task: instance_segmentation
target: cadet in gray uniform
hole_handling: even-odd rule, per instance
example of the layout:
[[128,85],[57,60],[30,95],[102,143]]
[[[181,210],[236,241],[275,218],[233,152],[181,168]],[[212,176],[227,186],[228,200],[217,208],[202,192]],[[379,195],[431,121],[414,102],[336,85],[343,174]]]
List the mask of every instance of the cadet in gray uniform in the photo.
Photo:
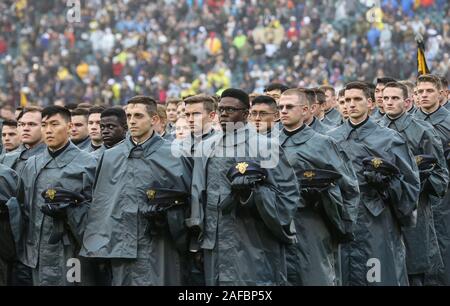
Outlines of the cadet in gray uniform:
[[[0,158],[0,162],[13,169],[20,176],[25,164],[30,157],[40,154],[46,149],[46,145],[42,142],[41,123],[41,108],[31,106],[23,109],[18,116],[18,125],[20,126],[21,138],[22,143],[18,150],[8,153],[2,158]],[[10,281],[12,286],[32,285],[31,269],[16,260],[16,261],[12,267]]]
[[333,127],[325,125],[322,121],[315,117],[314,113],[315,115],[320,111],[316,110],[322,106],[316,102],[315,93],[312,89],[303,89],[304,92],[307,98],[308,99],[304,102],[308,104],[307,105],[308,109],[305,115],[304,119],[304,123],[316,132],[325,135]]
[[71,131],[71,135],[70,140],[81,150],[85,151],[89,150],[90,145],[91,141],[89,137],[88,125],[88,121],[89,111],[83,108],[77,108],[72,111],[71,116],[72,127]]
[[[436,76],[430,75],[421,75],[417,81],[417,93],[420,103],[420,109],[415,112],[414,116],[431,124],[439,136],[444,151],[450,141],[450,112],[440,105],[440,100],[443,93],[440,80]],[[444,200],[435,199],[436,203],[433,207],[433,213],[436,230],[444,266],[444,268],[435,276],[431,275],[429,279],[426,283],[431,284],[450,285],[450,192],[448,186],[443,199]]]
[[20,261],[32,269],[33,285],[71,285],[87,282],[89,278],[88,274],[87,265],[81,264],[81,279],[76,276],[73,280],[67,277],[70,266],[69,259],[76,258],[80,247],[83,222],[90,201],[96,163],[94,158],[87,153],[80,150],[68,140],[71,128],[70,113],[67,109],[57,106],[49,106],[42,111],[42,132],[47,149],[41,154],[30,157],[22,171],[19,183],[17,198],[20,210],[15,207],[16,214],[10,214],[11,226],[17,227],[19,222],[24,227],[17,238],[18,244],[18,256]]
[[375,90],[374,95],[375,93],[375,98],[376,108],[371,115],[371,118],[376,121],[379,121],[385,114],[385,112],[383,108],[383,97],[382,93],[385,85],[390,82],[396,82],[396,80],[392,78],[387,77],[383,77],[377,79]]
[[10,269],[16,257],[16,249],[11,230],[9,219],[9,215],[7,203],[12,198],[16,196],[18,179],[16,172],[9,168],[1,164],[0,165],[0,246],[1,244],[0,253],[0,286],[4,286],[10,284]]
[[278,142],[257,133],[255,129],[246,125],[250,106],[248,95],[241,90],[230,88],[222,93],[218,109],[223,132],[202,142],[203,155],[194,164],[191,216],[186,222],[192,233],[197,233],[197,239],[192,240],[191,251],[198,251],[200,247],[204,253],[205,285],[283,285],[287,283],[285,252],[286,245],[296,240],[292,222],[299,200],[298,184],[293,170]]
[[89,109],[88,123],[88,127],[89,137],[91,141],[90,145],[86,151],[90,153],[91,153],[101,148],[103,141],[100,126],[100,122],[101,114],[104,110],[105,108],[101,106],[94,106]]
[[344,151],[352,162],[358,179],[360,190],[360,201],[357,220],[354,230],[355,239],[341,247],[343,280],[343,285],[408,285],[405,255],[405,248],[402,238],[401,226],[411,226],[415,221],[414,211],[417,207],[417,199],[419,195],[420,187],[418,168],[405,140],[396,132],[380,126],[367,116],[372,103],[368,86],[360,81],[347,84],[345,91],[345,99],[350,115],[349,120],[339,127],[330,131],[329,135],[335,139],[340,149]]
[[254,98],[251,103],[252,103],[249,120],[251,124],[255,127],[258,133],[265,135],[269,137],[274,129],[278,132],[280,128],[275,127],[279,120],[279,115],[276,100],[269,96],[263,95],[259,95]]
[[339,243],[351,234],[352,224],[356,222],[359,191],[356,175],[350,161],[339,151],[335,142],[330,137],[319,134],[303,123],[304,115],[309,112],[306,92],[299,89],[289,89],[282,94],[279,103],[280,115],[284,128],[280,137],[280,143],[297,175],[298,181],[306,176],[311,180],[316,179],[317,172],[324,170],[334,173],[340,177],[331,181],[320,189],[305,188],[301,183],[302,197],[295,215],[297,242],[287,248],[288,274],[288,280],[291,285],[336,285],[337,281],[335,273],[336,265],[334,257]]
[[335,90],[332,86],[326,85],[324,85],[319,87],[325,94],[326,98],[326,102],[324,105],[324,116],[323,120],[322,120],[324,124],[332,127],[336,127],[341,124],[341,116],[339,112],[336,108],[337,105],[336,100],[336,94]]
[[110,149],[105,150],[98,164],[92,205],[90,209],[80,255],[85,257],[109,260],[112,273],[112,285],[182,285],[185,268],[185,260],[187,252],[187,231],[184,224],[185,215],[189,207],[189,195],[191,183],[191,169],[186,159],[153,130],[153,126],[159,119],[156,112],[156,101],[149,97],[135,96],[128,101],[126,110],[128,127],[131,137]]
[[[446,191],[448,182],[448,171],[440,139],[430,124],[414,117],[406,111],[411,102],[408,98],[407,86],[397,83],[387,83],[383,91],[384,109],[387,115],[379,121],[380,126],[388,127],[400,133],[407,142],[410,149],[415,156],[419,169],[422,169],[421,176],[421,192],[418,199],[417,218],[417,226],[410,228],[403,228],[403,234],[405,238],[406,250],[406,261],[410,285],[424,285],[425,274],[435,274],[442,267],[442,263],[433,218],[433,209],[437,208]],[[430,159],[431,165],[426,166],[427,158]]]
[[106,108],[101,114],[100,126],[103,142],[101,147],[95,151],[91,153],[97,160],[99,160],[104,151],[113,147],[120,143],[125,139],[128,128],[127,129],[126,114],[123,109],[116,107]]

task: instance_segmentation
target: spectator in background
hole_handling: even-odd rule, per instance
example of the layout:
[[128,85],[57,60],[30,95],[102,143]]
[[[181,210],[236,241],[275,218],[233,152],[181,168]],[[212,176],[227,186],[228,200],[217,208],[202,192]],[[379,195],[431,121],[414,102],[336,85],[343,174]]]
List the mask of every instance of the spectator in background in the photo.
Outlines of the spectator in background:
[[67,25],[65,7],[52,2],[22,1],[20,10],[9,0],[0,3],[2,13],[0,45],[0,100],[13,107],[18,106],[21,94],[28,103],[44,106],[54,103],[65,104],[87,101],[91,104],[120,105],[137,93],[153,96],[164,102],[168,96],[182,97],[200,93],[215,94],[229,87],[242,87],[248,92],[262,93],[265,85],[273,82],[284,83],[294,87],[312,87],[328,83],[339,90],[346,81],[357,80],[373,82],[378,76],[377,69],[397,79],[412,80],[415,76],[415,33],[424,35],[430,69],[442,75],[449,76],[449,65],[450,28],[449,24],[450,6],[448,1],[383,0],[375,14],[370,14],[373,1],[342,0],[338,1],[254,1],[246,3],[239,1],[171,1],[117,0],[114,4],[107,4],[102,1],[89,1],[83,4],[82,22]]
[[88,123],[89,111],[85,109],[81,108],[76,108],[71,113],[71,121],[72,123],[70,139],[79,149],[84,150],[89,150],[91,142],[89,135]]

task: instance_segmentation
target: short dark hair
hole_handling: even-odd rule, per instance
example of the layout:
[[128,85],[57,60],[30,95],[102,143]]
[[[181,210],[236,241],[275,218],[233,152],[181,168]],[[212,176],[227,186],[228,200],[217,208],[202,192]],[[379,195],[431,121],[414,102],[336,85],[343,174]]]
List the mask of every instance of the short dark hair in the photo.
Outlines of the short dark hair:
[[356,81],[346,84],[345,89],[346,90],[356,89],[361,90],[366,98],[367,99],[372,99],[369,87],[366,83],[357,81]]
[[344,89],[340,89],[338,92],[338,97],[344,97],[345,95],[345,89],[343,88]]
[[205,110],[209,113],[210,113],[215,110],[215,103],[214,99],[210,96],[204,94],[201,94],[197,95],[191,96],[185,99],[184,100],[185,105],[189,104],[202,103]]
[[101,114],[105,109],[105,107],[101,106],[93,106],[89,108],[89,112],[88,113],[89,115],[94,114]]
[[383,91],[387,88],[396,88],[401,89],[403,96],[404,99],[408,98],[408,88],[403,84],[399,82],[390,82],[386,84],[383,90]]
[[147,112],[150,116],[153,116],[157,114],[157,104],[156,100],[152,98],[153,97],[138,95],[140,96],[135,96],[130,99],[127,101],[127,105],[134,104],[141,104],[145,105]]
[[252,106],[254,106],[256,104],[265,104],[269,106],[274,109],[277,109],[277,104],[274,98],[271,97],[266,95],[258,95],[260,96],[256,96],[252,101]]
[[108,117],[112,117],[112,116],[116,117],[121,125],[126,126],[127,126],[127,120],[126,113],[122,108],[118,107],[109,107],[111,108],[106,108],[101,114],[101,118]]
[[314,91],[316,99],[319,104],[322,104],[326,102],[326,96],[324,91],[318,88],[313,88],[312,90]]
[[247,109],[250,107],[249,98],[248,94],[244,91],[240,89],[232,88],[228,88],[223,91],[221,95],[221,99],[227,97],[228,97],[234,98],[240,101]]
[[81,116],[85,117],[86,121],[87,120],[89,115],[89,111],[85,108],[78,108],[74,109],[71,113],[71,117],[77,116]]
[[442,84],[440,78],[434,75],[430,74],[426,74],[424,75],[420,75],[417,79],[417,84],[427,82],[434,84],[438,91],[442,89]]
[[43,109],[42,112],[42,118],[49,118],[53,116],[58,114],[62,116],[65,121],[70,122],[71,120],[71,114],[69,110],[67,108],[59,106],[51,105],[53,106],[48,106]]
[[82,102],[83,103],[79,103],[77,106],[77,108],[81,108],[90,109],[92,107],[93,107],[90,103]]
[[8,126],[17,128],[18,124],[17,121],[13,120],[4,120],[2,125],[4,126]]
[[317,102],[316,99],[316,94],[314,90],[313,89],[305,88],[301,88],[301,90],[304,94],[309,107],[310,107]]
[[78,104],[74,103],[69,103],[65,105],[65,108],[69,110],[70,111],[74,110],[74,109],[78,108]]
[[375,101],[375,93],[376,85],[372,83],[368,82],[365,82],[365,83],[368,87],[370,95],[371,100],[374,101]]
[[280,90],[280,93],[282,93],[288,89],[290,88],[286,85],[279,83],[272,83],[268,85],[263,89],[264,93],[275,90]]
[[384,85],[388,83],[395,82],[396,82],[398,81],[393,78],[389,77],[379,77],[381,78],[377,78],[376,83],[377,85],[380,84]]

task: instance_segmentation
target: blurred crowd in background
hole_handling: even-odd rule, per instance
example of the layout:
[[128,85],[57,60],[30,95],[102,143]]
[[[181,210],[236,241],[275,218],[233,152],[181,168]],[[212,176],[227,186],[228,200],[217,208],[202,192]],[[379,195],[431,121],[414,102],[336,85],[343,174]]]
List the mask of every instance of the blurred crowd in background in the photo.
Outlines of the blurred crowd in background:
[[162,103],[170,97],[181,97],[198,93],[216,94],[229,87],[237,87],[249,92],[262,92],[265,85],[272,82],[305,87],[329,84],[337,89],[342,88],[344,83],[355,80],[373,81],[382,76],[413,80],[417,76],[415,36],[419,33],[424,39],[428,64],[432,73],[450,78],[450,5],[448,0],[324,0],[320,1],[302,0],[156,0],[97,0],[81,1],[81,22],[69,22],[67,0],[1,0],[0,8],[0,102],[15,107],[21,104],[46,106],[53,104],[83,103],[110,105],[122,105],[129,98],[137,94],[153,96]]

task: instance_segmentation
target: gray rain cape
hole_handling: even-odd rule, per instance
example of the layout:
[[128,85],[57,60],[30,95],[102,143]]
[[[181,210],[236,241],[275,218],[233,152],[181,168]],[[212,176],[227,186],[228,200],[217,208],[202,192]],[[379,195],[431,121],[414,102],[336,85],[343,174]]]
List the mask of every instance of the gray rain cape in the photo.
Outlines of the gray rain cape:
[[[292,222],[299,203],[299,190],[295,174],[279,144],[272,135],[271,139],[259,134],[252,127],[245,125],[233,132],[219,134],[202,143],[203,156],[196,158],[194,165],[192,195],[192,210],[190,218],[186,221],[189,228],[198,234],[198,239],[192,239],[191,250],[196,251],[201,247],[204,251],[204,264],[206,285],[285,285],[287,281],[285,253],[286,245],[295,242],[295,230]],[[241,167],[242,173],[246,173],[247,161],[256,162],[267,172],[267,177],[253,188],[253,199],[246,205],[241,204],[231,190],[232,186],[226,174],[233,167]]]
[[405,238],[407,270],[410,275],[416,274],[435,273],[442,267],[442,260],[439,249],[433,218],[433,209],[436,210],[438,205],[446,191],[448,182],[448,172],[440,139],[430,124],[414,117],[408,113],[404,113],[401,117],[392,120],[386,116],[381,119],[379,123],[381,126],[388,127],[399,132],[406,141],[417,162],[420,155],[429,155],[436,158],[437,162],[425,182],[422,182],[423,187],[418,199],[417,218],[417,225],[412,228],[403,227],[403,233]]
[[[18,150],[5,154],[2,159],[0,157],[0,162],[16,171],[19,177],[28,159],[32,156],[37,155],[41,153],[46,149],[46,145],[43,143],[38,143],[34,148],[28,149],[22,144]],[[11,275],[10,284],[14,286],[17,285],[21,286],[23,285],[28,286],[32,285],[31,269],[16,261],[13,265],[11,269]]]
[[318,119],[314,117],[313,116],[313,120],[309,126],[312,129],[316,132],[320,134],[324,135],[330,130],[335,127],[332,127],[323,123],[323,122]]
[[30,157],[41,153],[45,150],[46,146],[43,142],[28,150],[24,145],[21,145],[18,150],[6,154],[0,159],[0,163],[1,163],[13,169],[20,175],[24,167],[26,162]]
[[[306,125],[302,130],[291,136],[287,136],[283,131],[280,138],[281,147],[285,150],[287,158],[297,174],[297,178],[300,179],[298,172],[307,169],[330,170],[338,173],[342,176],[335,184],[322,192],[320,205],[325,205],[329,207],[316,207],[315,203],[308,203],[303,197],[299,203],[294,222],[296,226],[297,238],[297,243],[287,247],[288,275],[288,282],[293,285],[336,285],[335,264],[334,252],[337,252],[338,240],[332,235],[340,231],[351,231],[352,223],[356,222],[359,193],[358,182],[351,163],[343,152],[339,152],[336,143],[329,137],[316,133]],[[330,222],[331,218],[335,222]]]
[[332,108],[332,109],[325,113],[323,118],[322,123],[329,126],[336,127],[341,124],[341,121],[342,117],[338,110],[336,108]]
[[[433,214],[436,231],[444,267],[435,275],[430,275],[432,276],[425,282],[430,285],[450,285],[450,190],[448,186],[443,199],[436,198],[434,199]],[[435,112],[428,114],[419,109],[415,112],[414,116],[431,124],[441,139],[442,147],[445,149],[450,141],[450,112],[443,107],[439,107]]]
[[18,179],[16,172],[0,163],[0,286],[5,286],[8,282],[9,263],[14,260],[16,256],[16,250],[14,240],[13,238],[9,221],[9,215],[7,203],[12,198],[16,196]]
[[[69,143],[66,149],[54,159],[47,150],[40,154],[29,158],[21,174],[16,202],[9,205],[11,226],[17,244],[19,261],[32,268],[33,280],[33,285],[70,285],[75,284],[67,278],[67,271],[72,267],[67,260],[77,257],[80,246],[84,218],[88,209],[89,203],[74,207],[67,207],[66,212],[67,216],[63,222],[64,230],[64,238],[55,244],[50,244],[49,239],[55,229],[54,219],[42,213],[40,209],[45,203],[42,193],[46,190],[57,187],[66,189],[80,194],[87,199],[91,199],[92,187],[96,164],[95,159],[87,153],[80,150],[74,144]],[[89,273],[87,265],[81,264],[81,284],[89,283]]]
[[[99,162],[96,174],[95,188],[84,235],[83,247],[79,255],[92,258],[109,258],[111,263],[113,285],[183,285],[184,259],[187,248],[187,241],[184,220],[189,209],[189,203],[166,211],[168,226],[155,235],[150,232],[149,223],[143,212],[148,211],[150,206],[149,201],[157,188],[171,189],[190,193],[191,179],[191,169],[186,158],[180,157],[176,147],[155,133],[152,137],[141,145],[135,145],[129,137],[122,143],[104,152]],[[176,227],[176,233],[172,230]]]
[[80,142],[75,145],[81,150],[89,152],[91,151],[91,140],[89,136],[87,138]]
[[[341,249],[343,285],[408,285],[405,256],[405,250],[400,227],[404,225],[411,225],[415,220],[413,213],[419,195],[420,185],[418,170],[414,158],[408,148],[405,140],[396,132],[378,125],[370,118],[365,122],[355,129],[347,122],[329,133],[336,141],[341,150],[345,151],[352,162],[357,176],[360,188],[360,201],[357,220],[354,230],[355,240],[343,245]],[[400,170],[400,178],[394,178],[383,191],[389,194],[388,201],[384,200],[378,191],[368,184],[363,173],[363,159],[374,156],[387,160]]]

